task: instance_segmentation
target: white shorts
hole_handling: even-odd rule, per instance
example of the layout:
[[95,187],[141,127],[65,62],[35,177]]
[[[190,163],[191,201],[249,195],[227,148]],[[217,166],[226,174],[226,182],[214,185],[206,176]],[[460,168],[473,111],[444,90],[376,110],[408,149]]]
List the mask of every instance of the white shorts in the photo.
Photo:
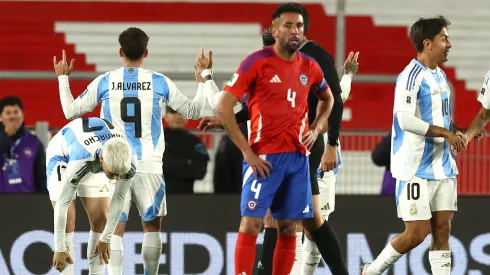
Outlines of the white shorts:
[[138,209],[140,215],[143,221],[149,221],[153,220],[157,217],[165,216],[167,212],[166,203],[165,183],[162,174],[145,174],[136,172],[132,186],[128,192],[122,214],[121,215],[120,221],[124,222],[128,221],[130,206],[131,208],[131,202],[134,201]]
[[430,220],[432,216],[432,212],[441,211],[457,211],[457,182],[456,178],[450,178],[442,180],[428,180],[415,177],[408,181],[401,181],[397,180],[396,187],[396,198],[398,217],[403,219],[405,221]]
[[[95,174],[89,173],[80,181],[77,189],[77,193],[79,197],[101,198],[102,197],[111,197],[114,191],[114,184],[111,184],[108,178],[103,172],[100,172]],[[57,201],[61,190],[61,180],[62,176],[66,169],[67,163],[61,161],[56,163],[52,172],[47,182],[47,187],[49,195],[51,201]]]
[[325,172],[323,178],[318,178],[319,192],[320,192],[319,196],[320,210],[322,216],[328,220],[329,215],[335,210],[335,192],[337,179],[337,175],[332,171],[328,171],[330,172]]

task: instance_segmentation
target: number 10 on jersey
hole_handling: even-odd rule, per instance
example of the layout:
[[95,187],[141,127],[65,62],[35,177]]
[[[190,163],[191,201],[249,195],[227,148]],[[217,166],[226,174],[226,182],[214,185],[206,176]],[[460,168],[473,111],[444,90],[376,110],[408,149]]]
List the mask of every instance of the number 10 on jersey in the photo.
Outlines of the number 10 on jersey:
[[295,104],[296,92],[292,91],[290,87],[288,90],[287,96],[287,100],[291,102],[292,109],[293,108],[295,108]]

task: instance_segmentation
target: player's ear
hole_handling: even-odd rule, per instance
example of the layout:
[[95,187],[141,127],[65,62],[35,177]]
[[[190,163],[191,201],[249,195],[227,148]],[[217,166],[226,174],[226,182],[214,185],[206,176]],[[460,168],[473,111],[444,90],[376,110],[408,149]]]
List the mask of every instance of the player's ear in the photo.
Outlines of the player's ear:
[[144,56],[145,59],[148,55],[148,49],[145,49]]
[[119,53],[120,57],[124,57],[124,53],[121,47],[119,50]]

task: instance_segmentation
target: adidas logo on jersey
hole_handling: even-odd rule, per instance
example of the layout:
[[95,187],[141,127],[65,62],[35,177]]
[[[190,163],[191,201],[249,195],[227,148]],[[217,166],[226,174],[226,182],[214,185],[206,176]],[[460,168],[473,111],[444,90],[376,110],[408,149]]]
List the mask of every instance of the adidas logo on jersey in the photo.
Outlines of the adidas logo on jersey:
[[274,76],[270,81],[270,83],[281,83],[281,82],[280,78],[276,75],[274,75]]

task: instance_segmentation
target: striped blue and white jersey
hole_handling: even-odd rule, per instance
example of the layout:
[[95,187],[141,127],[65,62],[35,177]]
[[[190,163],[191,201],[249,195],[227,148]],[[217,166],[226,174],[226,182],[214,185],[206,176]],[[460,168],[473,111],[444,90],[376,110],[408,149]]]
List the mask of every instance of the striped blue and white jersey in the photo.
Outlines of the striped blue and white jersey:
[[47,178],[49,179],[52,173],[56,173],[55,169],[58,162],[64,162],[68,164],[62,178],[67,182],[76,185],[89,173],[97,173],[102,171],[98,157],[103,144],[110,139],[115,137],[126,139],[125,135],[122,132],[115,130],[111,124],[99,118],[79,118],[70,122],[57,133],[51,140],[46,150],[46,168]]
[[[100,163],[99,158],[103,144],[110,139],[115,138],[127,139],[122,132],[116,131],[110,123],[99,118],[79,118],[70,122],[57,133],[51,140],[46,150],[47,160],[47,178],[49,179],[52,173],[58,173],[60,184],[59,196],[56,203],[54,214],[54,239],[55,251],[66,251],[65,237],[66,225],[66,212],[70,204],[75,198],[79,183],[85,179],[90,173],[98,173],[103,171]],[[113,196],[106,225],[100,239],[106,242],[110,242],[110,238],[114,231],[122,211],[126,195],[131,185],[136,169],[133,159],[130,171],[121,176],[117,182]],[[61,173],[61,165],[66,165],[65,173]]]
[[[137,67],[122,67],[113,71],[108,72],[96,78],[78,98],[68,104],[63,102],[63,95],[60,94],[64,112],[67,118],[79,117],[84,114],[91,111],[101,102],[101,117],[112,123],[116,128],[125,132],[132,149],[138,160],[137,172],[144,173],[162,174],[162,160],[165,147],[162,119],[163,108],[165,104],[189,119],[199,119],[205,104],[206,98],[203,91],[199,89],[193,101],[189,99],[177,88],[174,82],[164,75],[150,70]],[[62,81],[60,77],[60,93],[62,93]]]
[[489,92],[490,84],[490,70],[486,75],[480,92],[478,96],[478,101],[481,102],[483,108],[487,109],[485,110],[490,110],[490,94],[489,96],[490,90]]
[[398,77],[396,82],[393,115],[391,153],[391,171],[394,177],[399,180],[409,180],[414,176],[425,179],[436,180],[455,177],[458,173],[454,156],[450,149],[450,145],[443,137],[426,137],[401,130],[397,115],[401,112],[407,112],[431,125],[439,126],[453,131],[452,108],[452,98],[446,75],[438,66],[435,70],[429,69],[417,60],[413,59]]

